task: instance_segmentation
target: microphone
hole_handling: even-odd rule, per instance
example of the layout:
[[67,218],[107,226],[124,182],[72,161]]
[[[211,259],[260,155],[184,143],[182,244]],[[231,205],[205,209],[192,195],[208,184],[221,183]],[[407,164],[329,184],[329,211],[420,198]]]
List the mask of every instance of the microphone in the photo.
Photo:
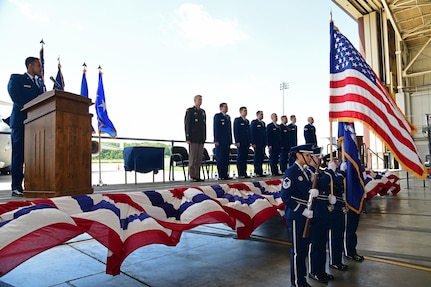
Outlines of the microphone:
[[50,80],[52,80],[54,84],[54,89],[61,90],[63,90],[62,86],[56,81],[57,80],[52,77],[54,76],[50,76]]

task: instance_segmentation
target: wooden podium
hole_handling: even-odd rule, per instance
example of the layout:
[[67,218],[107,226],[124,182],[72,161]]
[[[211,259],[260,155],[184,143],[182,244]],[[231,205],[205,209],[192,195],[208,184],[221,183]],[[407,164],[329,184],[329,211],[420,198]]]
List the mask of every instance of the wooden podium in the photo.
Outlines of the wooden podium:
[[89,112],[89,107],[92,103],[89,98],[58,90],[53,90],[44,93],[26,104],[22,110],[27,112],[27,118],[24,122],[25,126],[24,151],[24,175],[25,197],[36,197],[41,198],[68,195],[76,195],[93,193],[91,173],[91,142],[92,138],[91,121],[92,116]]

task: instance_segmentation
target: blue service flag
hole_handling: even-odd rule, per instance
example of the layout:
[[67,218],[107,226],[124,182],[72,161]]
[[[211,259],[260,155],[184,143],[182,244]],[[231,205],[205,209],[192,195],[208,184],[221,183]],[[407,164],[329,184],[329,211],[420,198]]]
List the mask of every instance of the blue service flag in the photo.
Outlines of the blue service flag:
[[105,133],[109,134],[112,138],[116,137],[117,133],[115,128],[108,116],[106,106],[105,96],[104,91],[102,77],[102,73],[100,70],[99,75],[99,79],[97,92],[96,103],[96,112],[98,119],[98,124],[99,134],[104,133]]
[[86,77],[86,70],[84,70],[83,73],[81,85],[81,90],[80,95],[84,96],[88,98],[88,87]]
[[[86,77],[86,71],[84,68],[83,73],[81,85],[81,90],[80,95],[88,98],[88,87]],[[92,125],[92,133],[96,132],[95,131]]]
[[358,214],[361,212],[364,200],[364,181],[363,181],[361,164],[359,156],[354,123],[344,122],[339,122],[338,133],[339,141],[344,145],[343,154],[346,160],[347,165],[346,176],[346,203],[349,208]]
[[[58,71],[56,76],[56,80],[59,85],[60,83],[60,88],[59,86],[58,90],[64,90],[65,85],[64,80],[61,69],[61,65],[59,63],[58,66]],[[53,88],[55,89],[55,84]]]

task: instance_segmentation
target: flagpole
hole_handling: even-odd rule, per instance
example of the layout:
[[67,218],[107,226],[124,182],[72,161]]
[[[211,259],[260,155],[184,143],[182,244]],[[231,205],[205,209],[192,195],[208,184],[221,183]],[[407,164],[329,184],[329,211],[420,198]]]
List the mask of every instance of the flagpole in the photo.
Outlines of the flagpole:
[[[334,161],[333,160],[333,142],[332,144],[333,129],[332,127],[333,123],[332,119],[329,119],[330,123],[330,162]],[[330,188],[331,190],[330,193],[332,197],[334,195],[333,184],[332,180],[331,179],[331,183]]]
[[98,134],[99,151],[99,182],[97,186],[103,186],[107,184],[103,183],[101,173],[101,161],[102,151],[101,153],[102,149],[100,148],[101,146],[101,141],[100,130]]

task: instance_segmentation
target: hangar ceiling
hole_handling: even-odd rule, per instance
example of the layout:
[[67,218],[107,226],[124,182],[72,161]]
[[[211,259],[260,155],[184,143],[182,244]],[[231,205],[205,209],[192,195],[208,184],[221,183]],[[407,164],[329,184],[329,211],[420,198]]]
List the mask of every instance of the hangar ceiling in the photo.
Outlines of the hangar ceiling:
[[357,20],[364,16],[374,12],[381,15],[385,12],[385,16],[390,23],[396,35],[396,39],[401,42],[402,64],[402,73],[403,81],[402,86],[408,89],[422,87],[431,85],[431,0],[334,0],[332,1],[344,10],[353,18]]

